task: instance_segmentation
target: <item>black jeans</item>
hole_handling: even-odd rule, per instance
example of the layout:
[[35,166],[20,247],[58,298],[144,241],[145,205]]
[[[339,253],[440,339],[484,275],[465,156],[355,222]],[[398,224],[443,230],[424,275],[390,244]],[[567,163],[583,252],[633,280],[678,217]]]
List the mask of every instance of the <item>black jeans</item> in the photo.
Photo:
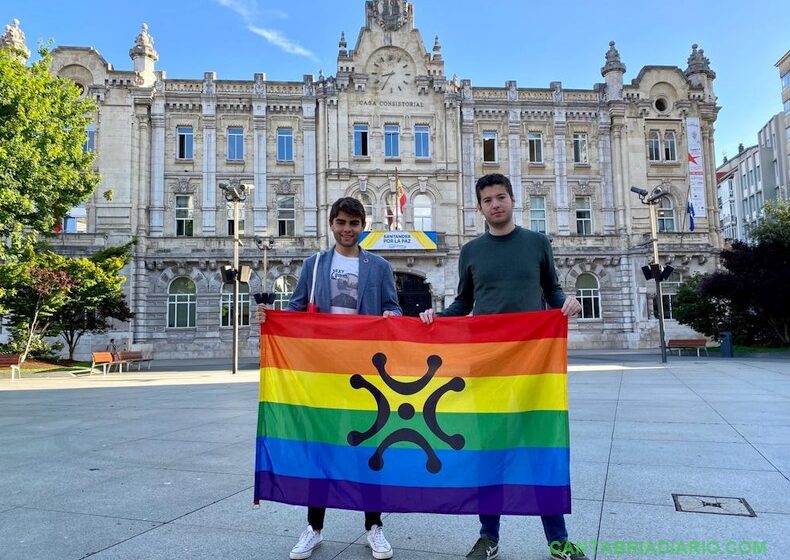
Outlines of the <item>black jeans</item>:
[[[315,531],[323,530],[326,508],[312,507],[308,507],[307,519],[308,523]],[[373,525],[383,526],[380,512],[365,512],[365,529],[369,531]]]

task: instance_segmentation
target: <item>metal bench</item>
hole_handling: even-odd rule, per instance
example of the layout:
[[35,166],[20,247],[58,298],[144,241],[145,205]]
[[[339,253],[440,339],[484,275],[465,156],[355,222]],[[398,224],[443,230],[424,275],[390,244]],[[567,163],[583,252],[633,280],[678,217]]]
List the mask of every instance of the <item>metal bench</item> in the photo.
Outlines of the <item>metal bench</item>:
[[667,349],[678,351],[678,356],[680,356],[683,349],[696,349],[698,358],[700,355],[700,349],[703,349],[708,357],[707,344],[707,339],[670,339],[667,343]]
[[21,372],[19,362],[20,354],[0,354],[0,367],[10,367],[11,371],[11,380],[14,381],[17,375],[21,380]]
[[120,351],[118,354],[118,360],[123,363],[127,363],[127,372],[133,363],[137,364],[137,370],[140,371],[142,362],[147,362],[148,369],[150,370],[151,357],[147,357],[140,351]]

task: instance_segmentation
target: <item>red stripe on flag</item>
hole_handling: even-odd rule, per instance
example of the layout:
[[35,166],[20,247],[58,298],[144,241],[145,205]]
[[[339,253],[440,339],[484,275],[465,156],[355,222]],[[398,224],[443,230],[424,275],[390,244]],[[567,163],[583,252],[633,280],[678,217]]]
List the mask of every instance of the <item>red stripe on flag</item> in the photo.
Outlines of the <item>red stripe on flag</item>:
[[[269,336],[274,332],[280,337],[346,340],[349,327],[354,331],[356,340],[401,341],[434,344],[468,344],[478,342],[495,342],[524,341],[549,338],[567,338],[568,321],[566,317],[558,310],[523,313],[515,313],[469,317],[437,317],[432,325],[424,325],[419,318],[407,317],[382,317],[357,315],[314,314],[267,310],[267,321],[261,325],[261,334]],[[342,321],[344,328],[339,328]]]

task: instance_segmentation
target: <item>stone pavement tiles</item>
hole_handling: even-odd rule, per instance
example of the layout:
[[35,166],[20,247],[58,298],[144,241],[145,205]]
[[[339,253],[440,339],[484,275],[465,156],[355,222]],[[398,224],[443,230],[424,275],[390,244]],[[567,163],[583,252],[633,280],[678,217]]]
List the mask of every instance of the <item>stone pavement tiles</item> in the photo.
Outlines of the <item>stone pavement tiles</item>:
[[[124,388],[123,377],[60,380],[46,384],[0,382],[0,560],[136,559],[285,559],[305,524],[305,508],[267,503],[254,510],[251,505],[257,394],[254,371],[228,384],[226,372],[216,372],[212,383],[195,383],[178,373],[136,375]],[[670,359],[668,366],[624,356],[587,362],[582,355],[571,360],[570,397],[573,511],[567,520],[572,539],[583,542],[650,541],[765,541],[765,553],[732,557],[780,559],[790,547],[790,364],[785,360]],[[400,560],[461,559],[475,540],[478,526],[475,516],[392,514],[385,516],[386,533]],[[327,513],[324,544],[313,559],[370,559],[365,543],[362,513],[332,510]],[[548,557],[538,518],[504,517],[500,557],[504,560]],[[757,517],[676,512],[672,493],[746,498]],[[596,558],[720,558],[715,555],[661,556],[601,553]]]

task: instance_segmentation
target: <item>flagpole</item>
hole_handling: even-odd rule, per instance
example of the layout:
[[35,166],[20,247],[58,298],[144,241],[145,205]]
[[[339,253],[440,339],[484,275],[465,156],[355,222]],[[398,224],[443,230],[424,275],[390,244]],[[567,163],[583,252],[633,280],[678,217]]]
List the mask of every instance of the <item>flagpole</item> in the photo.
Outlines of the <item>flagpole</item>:
[[398,231],[399,221],[398,209],[399,205],[399,195],[398,190],[399,176],[397,166],[395,172],[396,176],[395,203],[395,231]]

